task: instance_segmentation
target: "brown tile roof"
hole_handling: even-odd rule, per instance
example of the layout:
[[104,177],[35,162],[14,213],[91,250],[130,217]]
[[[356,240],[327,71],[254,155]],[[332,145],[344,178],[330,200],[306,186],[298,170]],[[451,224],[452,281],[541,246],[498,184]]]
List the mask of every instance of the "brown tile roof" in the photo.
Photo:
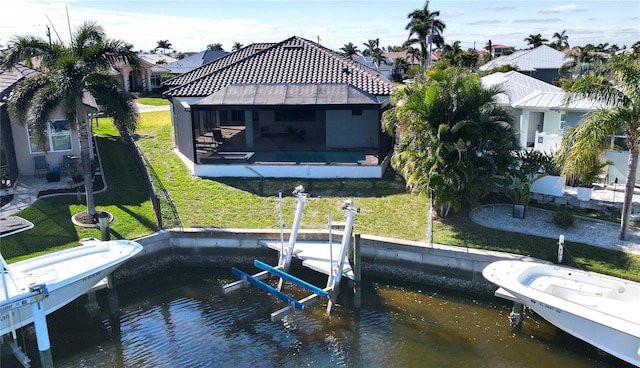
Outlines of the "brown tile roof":
[[[184,78],[185,83],[164,93],[168,97],[206,97],[229,85],[236,84],[293,84],[297,83],[342,84],[349,84],[369,94],[379,96],[387,96],[391,94],[394,88],[393,84],[386,78],[374,70],[347,58],[314,42],[295,36],[286,40],[268,47],[260,51],[255,50],[252,54],[233,62],[226,59],[241,51],[233,53],[177,78]],[[194,77],[193,73],[197,73],[198,77]],[[223,64],[210,65],[218,62]]]

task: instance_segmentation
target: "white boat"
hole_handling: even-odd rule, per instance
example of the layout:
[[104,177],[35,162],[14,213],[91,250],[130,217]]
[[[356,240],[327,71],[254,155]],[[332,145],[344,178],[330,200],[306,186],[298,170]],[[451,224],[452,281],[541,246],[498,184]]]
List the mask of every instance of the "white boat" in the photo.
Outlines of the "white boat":
[[484,268],[483,275],[489,281],[499,286],[496,295],[526,305],[547,321],[570,334],[585,341],[601,350],[632,364],[640,367],[640,283],[600,274],[552,264],[523,261],[497,261]]
[[126,240],[101,241],[93,238],[82,239],[80,246],[9,264],[2,257],[3,273],[0,282],[0,336],[33,322],[32,306],[26,302],[20,300],[31,294],[30,287],[34,285],[44,285],[48,294],[43,301],[46,314],[54,312],[87,292],[112,272],[124,262],[142,250],[142,246],[135,242]]

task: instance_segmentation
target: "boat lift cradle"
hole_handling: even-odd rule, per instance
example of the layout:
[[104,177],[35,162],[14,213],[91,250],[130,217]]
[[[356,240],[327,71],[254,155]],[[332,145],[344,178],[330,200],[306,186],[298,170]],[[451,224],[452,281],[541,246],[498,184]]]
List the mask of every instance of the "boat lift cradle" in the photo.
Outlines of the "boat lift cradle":
[[[254,261],[254,266],[262,271],[256,274],[251,275],[232,266],[232,273],[242,279],[222,287],[224,293],[228,293],[251,284],[269,293],[288,304],[287,306],[271,314],[271,321],[277,321],[296,310],[303,310],[305,306],[316,303],[321,298],[328,299],[327,310],[328,315],[332,310],[339,292],[339,284],[345,268],[346,253],[351,237],[355,215],[360,210],[353,206],[352,201],[345,201],[340,208],[346,213],[347,218],[337,258],[334,262],[331,255],[326,288],[320,288],[290,274],[288,272],[293,256],[298,253],[295,249],[296,240],[307,195],[300,185],[293,193],[298,201],[292,229],[287,246],[282,240],[279,252],[279,259],[278,266],[274,267],[257,260]],[[313,293],[307,297],[298,300],[282,292],[285,280]],[[262,281],[272,276],[279,277],[277,289]]]

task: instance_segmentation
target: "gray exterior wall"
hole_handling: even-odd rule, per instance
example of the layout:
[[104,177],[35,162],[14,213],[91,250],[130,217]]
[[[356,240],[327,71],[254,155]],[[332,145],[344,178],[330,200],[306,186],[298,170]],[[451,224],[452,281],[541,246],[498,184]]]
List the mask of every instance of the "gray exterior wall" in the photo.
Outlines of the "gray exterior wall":
[[331,110],[327,111],[326,124],[326,144],[328,148],[378,148],[379,138],[379,110],[362,110],[362,115],[352,115],[352,109],[347,110]]

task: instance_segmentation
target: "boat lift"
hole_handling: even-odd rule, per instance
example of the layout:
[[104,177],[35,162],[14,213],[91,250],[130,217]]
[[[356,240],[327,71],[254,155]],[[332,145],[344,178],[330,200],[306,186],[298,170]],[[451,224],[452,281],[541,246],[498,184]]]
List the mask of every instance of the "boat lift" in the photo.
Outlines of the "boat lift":
[[[327,310],[328,315],[332,310],[336,301],[342,274],[350,270],[349,263],[345,261],[348,247],[351,237],[355,215],[360,210],[352,205],[352,201],[345,201],[341,207],[347,217],[337,257],[333,258],[333,251],[330,236],[329,245],[329,268],[323,271],[328,273],[328,277],[326,287],[320,288],[288,273],[293,256],[301,256],[303,249],[295,250],[299,227],[307,197],[302,186],[298,186],[292,194],[298,199],[292,230],[286,247],[281,236],[280,247],[268,246],[279,251],[278,265],[274,267],[257,260],[254,261],[254,266],[262,271],[258,273],[251,275],[232,266],[232,273],[242,279],[222,287],[225,294],[251,284],[269,293],[288,304],[287,306],[271,314],[271,321],[277,321],[297,310],[302,310],[307,306],[315,303],[321,299],[328,299]],[[296,285],[313,293],[307,297],[298,300],[282,292],[285,281]],[[278,287],[275,288],[263,281],[271,277],[279,277]]]
[[[32,304],[33,321],[35,329],[37,342],[42,367],[53,368],[53,362],[50,347],[50,342],[43,301],[49,294],[45,284],[29,285],[29,293],[9,298],[0,303],[0,314],[6,314],[11,321],[13,310],[21,307],[26,304]],[[12,338],[8,343],[14,355],[23,367],[30,367],[30,360],[16,344],[16,334],[14,329],[11,333]]]

